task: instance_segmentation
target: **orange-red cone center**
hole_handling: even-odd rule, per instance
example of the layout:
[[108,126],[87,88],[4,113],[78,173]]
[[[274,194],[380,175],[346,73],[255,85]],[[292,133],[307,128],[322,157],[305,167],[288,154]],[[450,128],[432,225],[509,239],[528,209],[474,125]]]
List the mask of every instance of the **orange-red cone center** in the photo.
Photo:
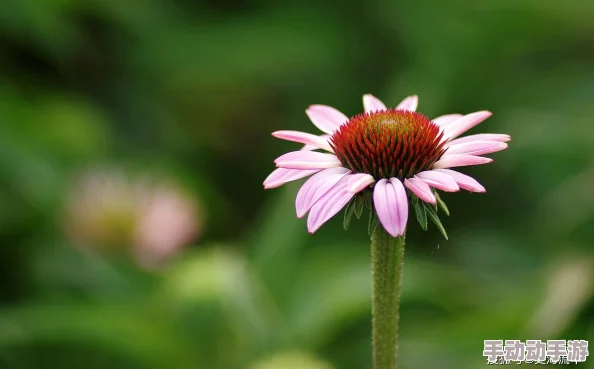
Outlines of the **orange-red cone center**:
[[357,115],[341,126],[330,138],[330,144],[334,150],[336,155],[345,167],[356,173],[367,173],[377,179],[397,177],[403,179],[411,177],[415,174],[428,169],[441,157],[444,152],[443,134],[437,125],[420,113],[403,110],[389,109],[381,111]]

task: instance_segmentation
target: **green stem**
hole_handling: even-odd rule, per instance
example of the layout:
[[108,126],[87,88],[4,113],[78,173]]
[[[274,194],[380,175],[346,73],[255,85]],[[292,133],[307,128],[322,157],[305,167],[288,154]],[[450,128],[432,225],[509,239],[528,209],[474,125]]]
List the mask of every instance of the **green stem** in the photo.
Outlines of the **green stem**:
[[404,236],[395,238],[388,234],[380,224],[376,228],[371,237],[371,256],[373,285],[372,296],[372,313],[373,369],[396,369],[396,358],[398,346],[398,327],[402,269],[404,254]]

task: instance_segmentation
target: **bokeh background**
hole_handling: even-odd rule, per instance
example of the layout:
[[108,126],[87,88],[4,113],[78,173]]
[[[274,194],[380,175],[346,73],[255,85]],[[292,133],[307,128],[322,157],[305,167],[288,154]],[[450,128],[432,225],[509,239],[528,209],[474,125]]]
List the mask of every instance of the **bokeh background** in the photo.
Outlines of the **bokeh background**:
[[487,194],[443,194],[452,214],[443,220],[451,239],[446,242],[434,227],[425,233],[412,221],[407,236],[400,351],[402,368],[484,368],[482,353],[484,339],[594,339],[594,4],[591,0],[405,1],[376,0],[365,2],[238,0],[3,0],[0,4],[0,368],[21,369],[198,369],[370,369],[370,267],[366,219],[354,221],[345,233],[340,215],[312,236],[295,216],[294,201],[299,183],[264,192],[261,181],[274,169],[273,159],[300,146],[272,138],[269,133],[280,128],[316,132],[303,111],[310,103],[328,104],[352,116],[362,110],[361,95],[371,92],[393,107],[407,95],[420,95],[419,110],[431,117],[447,113],[492,110],[494,115],[471,132],[511,133],[510,149],[494,155],[495,163],[465,170],[486,185]]

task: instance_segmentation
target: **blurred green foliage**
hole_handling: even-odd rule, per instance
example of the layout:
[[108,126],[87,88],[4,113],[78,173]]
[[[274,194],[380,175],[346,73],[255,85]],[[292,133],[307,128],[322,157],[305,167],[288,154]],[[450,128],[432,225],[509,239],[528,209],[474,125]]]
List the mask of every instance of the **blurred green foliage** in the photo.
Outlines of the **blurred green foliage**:
[[[0,11],[0,368],[98,368],[341,369],[370,368],[370,302],[369,249],[365,222],[354,220],[348,232],[342,231],[342,218],[332,220],[313,236],[306,233],[305,221],[295,218],[293,204],[298,184],[263,192],[261,182],[273,168],[272,159],[296,146],[270,137],[272,130],[287,129],[316,132],[303,112],[310,103],[328,104],[352,115],[361,111],[361,94],[373,93],[391,106],[413,92],[420,95],[420,110],[432,117],[446,113],[491,110],[495,115],[472,132],[511,133],[510,149],[496,155],[494,164],[465,170],[484,184],[488,194],[443,194],[453,215],[443,220],[451,240],[445,242],[434,228],[424,233],[416,224],[409,228],[401,320],[401,362],[403,368],[483,368],[482,345],[484,339],[594,339],[593,263],[594,213],[594,4],[591,0],[405,1],[374,0],[366,3],[321,1],[57,0],[3,0]],[[180,181],[202,202],[206,223],[196,242],[156,271],[141,270],[129,259],[103,259],[78,252],[61,233],[62,206],[72,176],[95,165],[118,166]]]

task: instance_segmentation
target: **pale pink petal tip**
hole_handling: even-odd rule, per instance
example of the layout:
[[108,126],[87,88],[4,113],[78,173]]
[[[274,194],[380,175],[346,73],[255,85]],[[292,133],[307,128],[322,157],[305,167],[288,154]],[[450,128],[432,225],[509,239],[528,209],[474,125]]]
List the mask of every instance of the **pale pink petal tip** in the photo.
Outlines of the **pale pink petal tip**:
[[455,139],[448,143],[446,147],[452,146],[458,144],[479,141],[488,141],[503,142],[507,142],[511,140],[511,136],[506,134],[493,134],[486,133],[482,134],[476,134],[463,137]]
[[416,95],[411,95],[403,100],[396,108],[397,110],[401,110],[416,111],[418,104],[418,96]]
[[456,120],[462,117],[462,115],[460,114],[446,114],[448,115],[443,115],[439,117],[433,119],[432,122],[443,128],[445,127]]
[[400,181],[396,178],[391,178],[390,181],[382,179],[376,183],[373,193],[373,198],[374,206],[380,222],[384,228],[391,236],[396,237],[404,234],[408,218],[408,201],[405,189]]
[[302,218],[318,200],[340,181],[343,176],[350,172],[345,168],[329,168],[331,169],[326,169],[314,175],[304,183],[297,195],[295,203],[297,215],[298,218]]
[[508,146],[505,142],[489,141],[470,141],[472,142],[460,143],[449,146],[444,156],[454,154],[477,155],[483,155],[496,152],[501,151],[507,148]]
[[263,183],[265,189],[270,189],[282,186],[283,184],[303,178],[318,172],[318,170],[307,170],[291,169],[279,168],[275,170],[267,177]]
[[453,170],[447,169],[435,169],[434,172],[439,172],[447,175],[451,177],[458,184],[460,188],[467,190],[471,192],[476,192],[483,193],[487,190],[477,181],[473,178],[469,176]]
[[348,182],[348,176],[345,176],[312,206],[307,221],[308,232],[313,233],[319,229],[324,223],[339,212],[352,198],[354,194],[347,191],[346,189]]
[[492,113],[488,111],[478,111],[464,116],[454,121],[445,128],[445,135],[449,141],[457,137],[461,134],[469,130],[478,124],[490,117]]
[[347,186],[347,190],[352,193],[357,193],[361,191],[369,186],[375,182],[375,180],[372,175],[367,174],[359,173],[357,174],[349,175],[349,181]]
[[363,98],[364,109],[366,113],[377,111],[382,111],[387,109],[387,108],[383,102],[374,96],[370,94],[365,94]]
[[281,139],[294,142],[301,143],[311,146],[314,148],[318,148],[333,152],[332,148],[331,148],[327,138],[322,136],[318,136],[304,132],[284,130],[285,131],[277,131],[272,133],[272,136]]
[[274,161],[278,168],[299,169],[311,170],[316,169],[323,169],[342,166],[340,161],[335,155],[310,151],[293,151],[295,152],[290,152],[281,156]]
[[425,171],[417,174],[415,177],[417,177],[430,186],[447,192],[454,192],[459,191],[459,187],[457,183],[449,176],[445,174],[432,170],[430,171]]
[[408,178],[410,179],[405,179],[404,183],[407,188],[412,192],[420,199],[425,202],[433,204],[436,204],[437,201],[430,188],[427,184],[420,179],[416,178]]
[[[304,151],[312,151],[320,148],[315,145],[306,144],[299,150]],[[319,136],[317,136],[327,141],[329,146],[329,138],[332,136],[328,134],[323,134]],[[334,150],[332,149],[327,151],[334,152]]]
[[453,154],[451,155],[444,155],[441,159],[434,163],[433,169],[442,169],[454,167],[467,166],[478,165],[491,163],[494,159],[477,156],[468,155],[460,154]]
[[306,113],[314,125],[324,132],[330,134],[344,123],[348,121],[348,117],[346,117],[343,113],[332,107],[323,105],[311,105],[306,111]]

